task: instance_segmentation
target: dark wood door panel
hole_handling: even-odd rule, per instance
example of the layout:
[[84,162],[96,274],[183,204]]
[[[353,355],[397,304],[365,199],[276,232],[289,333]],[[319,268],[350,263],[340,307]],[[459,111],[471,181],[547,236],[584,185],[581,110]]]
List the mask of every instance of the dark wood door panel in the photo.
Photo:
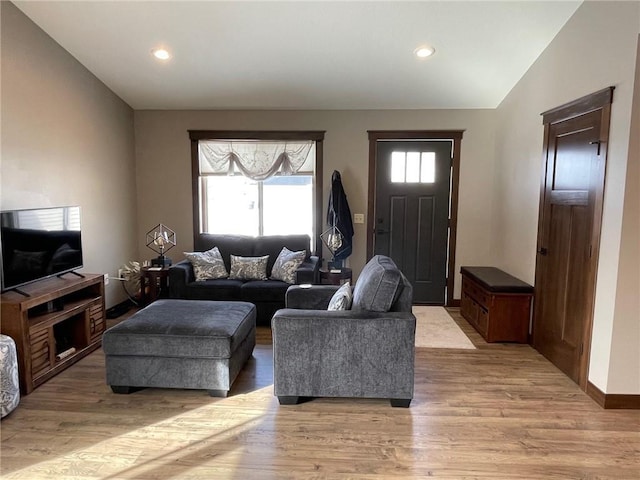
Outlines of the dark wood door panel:
[[382,230],[379,234],[377,240],[381,242],[381,251],[395,260],[400,270],[405,271],[404,240],[406,234],[407,222],[407,200],[406,196],[399,196],[395,195],[390,198],[390,205],[387,211],[381,215],[388,215],[389,221],[389,225],[388,230]]
[[588,293],[586,280],[588,260],[587,242],[589,235],[588,209],[582,206],[552,205],[551,212],[548,252],[545,261],[549,270],[541,314],[536,330],[535,346],[568,375],[575,380],[581,351],[585,314],[585,297]]
[[608,135],[609,105],[594,110],[592,100],[586,99],[584,113],[576,112],[575,101],[564,112],[562,108],[544,114],[545,130],[545,163],[541,192],[532,341],[534,347],[571,378],[585,388],[592,321],[596,263],[604,181],[604,162],[607,150],[601,148]]
[[435,222],[437,213],[436,210],[436,199],[434,195],[422,196],[418,198],[418,215],[416,251],[416,282],[431,282],[434,278],[433,274],[434,266],[430,260],[442,246],[437,240],[436,235]]
[[568,191],[549,191],[549,205],[582,205],[586,206],[588,204],[589,196],[589,191],[581,191],[572,190]]

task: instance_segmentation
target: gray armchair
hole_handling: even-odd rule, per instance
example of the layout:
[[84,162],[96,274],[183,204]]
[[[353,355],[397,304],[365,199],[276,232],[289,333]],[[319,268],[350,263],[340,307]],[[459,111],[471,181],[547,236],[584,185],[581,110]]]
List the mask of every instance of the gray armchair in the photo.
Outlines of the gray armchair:
[[307,397],[340,397],[389,398],[392,406],[408,407],[413,397],[414,378],[415,318],[411,312],[412,286],[389,257],[375,256],[365,266],[354,287],[352,309],[343,311],[326,311],[328,303],[338,286],[314,285],[309,288],[291,285],[286,294],[286,308],[277,311],[272,320],[274,367],[274,392],[281,404],[294,404]]

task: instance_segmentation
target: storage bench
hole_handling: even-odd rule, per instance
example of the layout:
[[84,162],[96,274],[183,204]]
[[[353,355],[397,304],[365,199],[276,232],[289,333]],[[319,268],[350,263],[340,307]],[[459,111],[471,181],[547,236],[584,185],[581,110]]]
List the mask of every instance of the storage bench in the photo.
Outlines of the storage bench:
[[494,267],[465,266],[461,268],[462,279],[461,314],[483,337],[488,342],[510,342],[527,343],[533,287],[501,270]]
[[106,381],[115,393],[128,393],[140,387],[176,388],[208,390],[211,396],[226,396],[239,372],[252,354],[255,344],[255,332],[256,314],[254,305],[246,302],[186,300],[158,300],[104,333],[103,340],[106,368]]

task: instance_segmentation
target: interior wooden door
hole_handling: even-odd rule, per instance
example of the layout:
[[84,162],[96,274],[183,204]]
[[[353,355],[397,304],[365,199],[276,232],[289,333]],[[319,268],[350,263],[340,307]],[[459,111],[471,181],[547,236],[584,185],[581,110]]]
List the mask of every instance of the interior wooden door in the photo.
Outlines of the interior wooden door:
[[534,307],[533,346],[571,378],[585,389],[587,378],[587,362],[590,345],[594,292],[603,195],[609,108],[595,108],[583,99],[583,111],[575,103],[546,114],[545,137],[545,165],[542,183]]

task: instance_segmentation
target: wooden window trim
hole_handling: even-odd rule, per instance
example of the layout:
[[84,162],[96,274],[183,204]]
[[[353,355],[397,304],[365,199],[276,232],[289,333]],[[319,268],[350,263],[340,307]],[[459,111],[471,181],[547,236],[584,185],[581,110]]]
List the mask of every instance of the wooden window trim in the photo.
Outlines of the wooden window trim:
[[321,240],[319,236],[322,230],[323,155],[323,144],[325,131],[256,131],[234,130],[188,130],[191,146],[192,182],[193,228],[193,234],[194,244],[197,244],[196,239],[201,235],[199,227],[201,223],[201,206],[199,202],[200,195],[198,145],[199,140],[234,140],[238,139],[247,140],[278,140],[293,141],[310,140],[315,141],[316,155],[313,190],[314,205],[313,220],[315,236],[312,240],[315,250],[314,254],[320,255],[322,248]]

